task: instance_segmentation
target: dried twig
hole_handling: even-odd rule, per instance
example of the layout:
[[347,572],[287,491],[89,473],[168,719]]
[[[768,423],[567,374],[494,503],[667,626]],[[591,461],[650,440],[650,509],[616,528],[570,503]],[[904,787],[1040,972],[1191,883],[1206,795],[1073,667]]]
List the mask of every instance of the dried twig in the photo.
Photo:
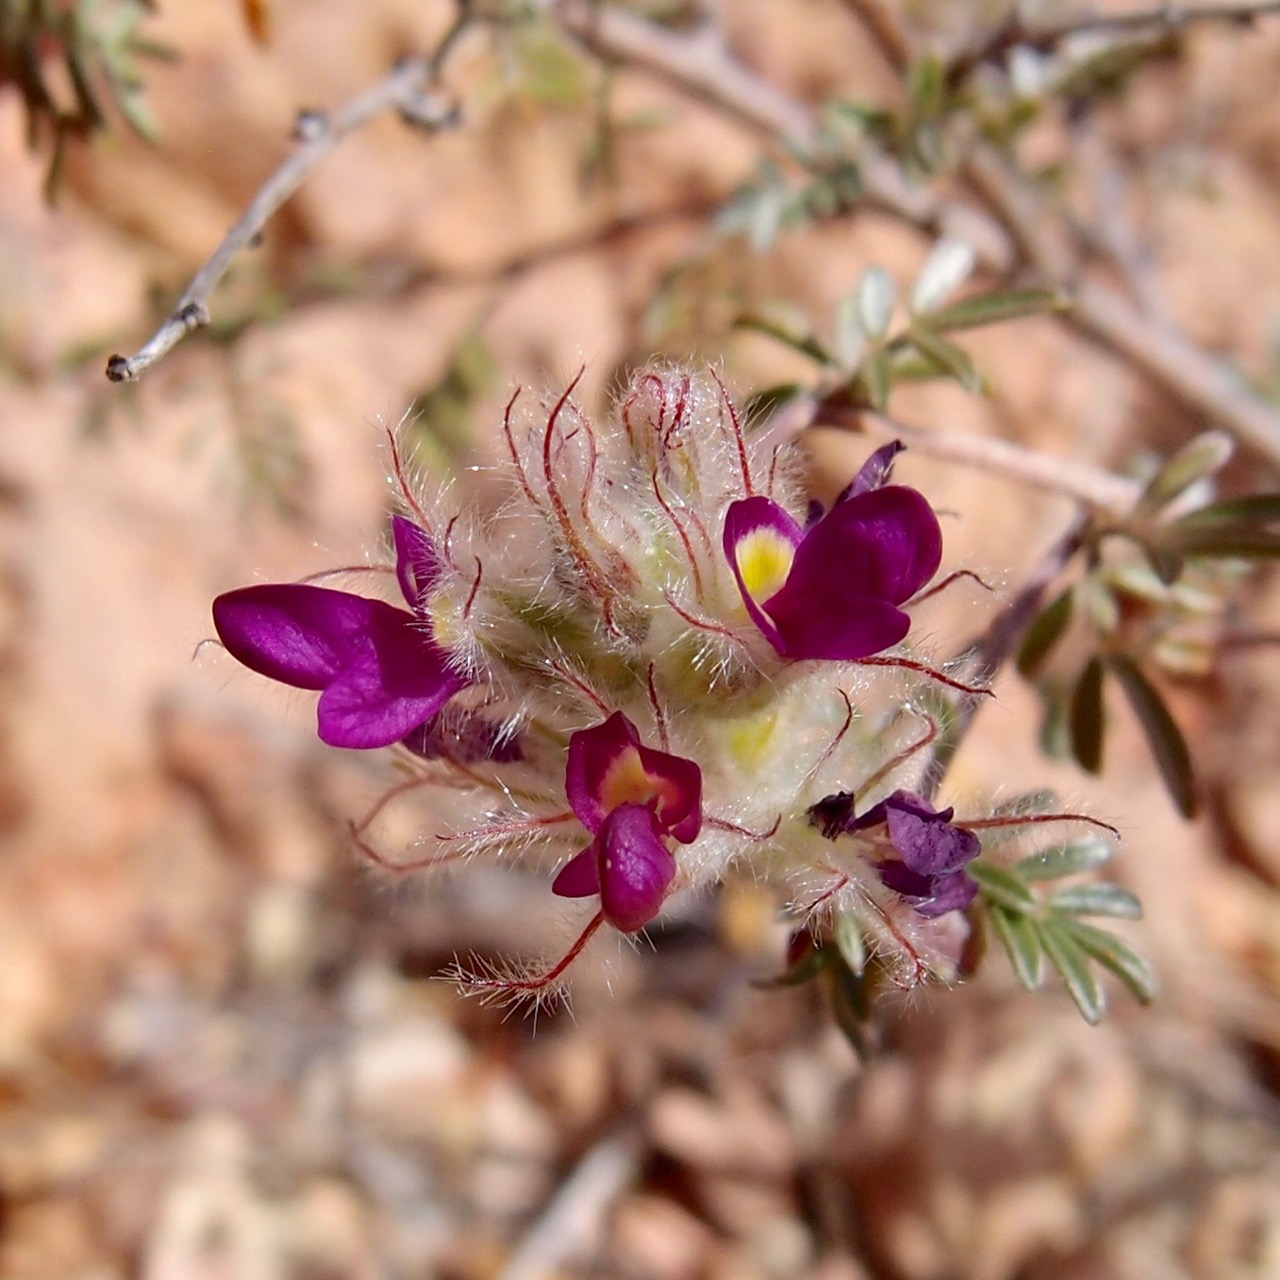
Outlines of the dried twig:
[[458,19],[445,35],[434,54],[403,59],[389,73],[333,113],[305,111],[299,115],[294,134],[298,145],[290,156],[268,179],[209,260],[199,269],[171,313],[157,331],[133,356],[112,355],[106,365],[106,377],[115,382],[135,381],[192,331],[210,323],[208,301],[211,293],[240,252],[255,242],[272,216],[341,141],[384,112],[396,109],[408,123],[431,130],[453,123],[458,115],[432,93],[444,58],[470,19],[465,5]]

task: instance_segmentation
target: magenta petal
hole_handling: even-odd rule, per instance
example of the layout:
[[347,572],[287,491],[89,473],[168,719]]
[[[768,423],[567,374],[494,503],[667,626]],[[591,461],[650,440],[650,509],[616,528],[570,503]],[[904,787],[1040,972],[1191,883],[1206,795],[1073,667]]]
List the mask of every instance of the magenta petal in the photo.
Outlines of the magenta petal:
[[753,496],[731,504],[726,515],[723,532],[723,549],[734,575],[745,606],[749,615],[773,646],[781,653],[785,653],[785,643],[772,619],[750,593],[740,568],[738,546],[752,533],[760,529],[771,531],[794,546],[799,548],[806,535],[800,525],[778,504],[762,496]]
[[573,812],[593,836],[605,821],[607,810],[600,799],[606,775],[619,756],[628,749],[639,745],[639,736],[632,722],[620,712],[615,712],[603,723],[573,734],[570,739],[566,775],[566,794]]
[[392,529],[397,561],[396,570],[402,592],[407,603],[416,610],[423,606],[424,598],[434,585],[441,568],[440,560],[430,536],[416,524],[401,516],[392,516]]
[[265,584],[236,590],[217,597],[212,604],[214,624],[219,637],[232,656],[255,672],[294,687],[316,690],[325,688],[348,664],[363,633],[367,631],[374,606],[397,613],[389,606],[347,593],[304,584]]
[[385,602],[307,584],[269,584],[236,590],[214,600],[214,626],[229,653],[253,671],[294,687],[324,691],[318,705],[319,737],[332,745],[363,748],[383,746],[399,740],[439,710],[467,681],[447,668],[447,655],[432,642],[429,631],[412,615]]
[[673,796],[664,795],[657,801],[655,813],[660,829],[683,843],[690,843],[697,838],[701,827],[701,770],[697,764],[685,758],[641,746],[639,750],[642,765],[649,776],[667,783]]
[[655,816],[649,808],[624,803],[609,814],[593,846],[600,851],[599,873],[602,911],[607,921],[624,933],[640,929],[657,915],[676,871],[675,859],[658,837]]
[[577,855],[560,870],[552,884],[552,892],[558,896],[569,898],[578,898],[590,896],[599,892],[599,850],[595,842]]

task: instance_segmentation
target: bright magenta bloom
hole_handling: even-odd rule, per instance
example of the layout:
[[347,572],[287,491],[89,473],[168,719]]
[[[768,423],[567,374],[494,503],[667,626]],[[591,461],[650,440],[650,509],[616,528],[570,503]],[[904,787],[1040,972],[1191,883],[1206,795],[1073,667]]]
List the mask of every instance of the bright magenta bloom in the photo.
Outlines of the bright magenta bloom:
[[696,839],[701,827],[701,769],[690,760],[643,746],[633,723],[619,711],[601,724],[571,735],[566,774],[566,791],[572,810],[595,839],[560,871],[552,887],[559,896],[577,898],[599,893],[603,918],[623,932],[637,931],[657,915],[676,871],[676,860],[663,840],[669,836],[686,845]]
[[732,503],[724,521],[723,545],[749,615],[780,655],[789,659],[857,660],[891,648],[906,636],[911,620],[899,606],[919,591],[935,573],[941,560],[942,538],[937,518],[925,498],[913,488],[886,484],[898,445],[876,451],[827,513],[804,529],[783,507],[766,497],[754,496]]

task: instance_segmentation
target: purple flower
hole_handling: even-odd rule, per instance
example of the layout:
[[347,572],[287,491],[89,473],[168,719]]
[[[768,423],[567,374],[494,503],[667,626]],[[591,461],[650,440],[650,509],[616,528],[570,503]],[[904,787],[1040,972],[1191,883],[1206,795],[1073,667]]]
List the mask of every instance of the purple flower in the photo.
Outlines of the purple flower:
[[439,573],[439,561],[429,535],[408,520],[395,516],[393,526],[399,583],[413,613],[355,594],[307,584],[270,584],[248,587],[221,595],[213,603],[214,626],[227,651],[253,671],[294,687],[322,691],[317,710],[319,737],[332,746],[369,749],[395,743],[421,729],[469,680],[450,668],[447,652],[435,642],[425,612],[425,597]]
[[635,725],[618,711],[601,724],[571,735],[565,787],[572,811],[594,837],[591,844],[562,868],[551,887],[558,896],[574,898],[600,894],[602,916],[619,931],[632,932],[644,926],[658,913],[676,870],[675,858],[663,841],[666,836],[687,844],[697,838],[701,825],[701,770],[688,759],[642,746]]
[[981,853],[981,844],[975,833],[953,824],[954,808],[938,811],[916,794],[899,789],[859,817],[853,816],[853,796],[847,793],[828,797],[812,808],[814,820],[828,838],[834,839],[842,833],[883,828],[884,839],[892,855],[875,863],[883,884],[908,899],[921,917],[932,918],[969,906],[979,886],[962,869]]
[[827,513],[805,528],[769,497],[753,496],[731,504],[724,523],[723,544],[749,615],[781,656],[791,659],[858,660],[900,643],[911,623],[900,607],[934,576],[941,559],[942,541],[938,520],[924,497],[916,489],[886,484],[897,444],[876,451]]

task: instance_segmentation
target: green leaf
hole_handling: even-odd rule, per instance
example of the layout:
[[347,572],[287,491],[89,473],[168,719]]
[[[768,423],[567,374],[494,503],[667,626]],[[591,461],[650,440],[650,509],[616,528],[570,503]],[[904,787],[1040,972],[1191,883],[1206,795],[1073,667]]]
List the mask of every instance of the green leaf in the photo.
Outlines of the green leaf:
[[1068,298],[1056,291],[1043,289],[1024,289],[1020,290],[1003,290],[967,299],[932,311],[929,318],[931,326],[940,333],[974,328],[1051,311],[1064,310],[1069,304]]
[[1141,1004],[1149,1004],[1158,993],[1159,983],[1150,965],[1121,939],[1106,931],[1076,920],[1061,922],[1057,927],[1073,941],[1079,948],[1123,982]]
[[1093,870],[1107,863],[1114,855],[1114,846],[1104,838],[1091,836],[1042,850],[1020,861],[1014,869],[1023,880],[1033,882],[1056,880]]
[[945,304],[947,300],[971,273],[976,261],[975,251],[967,242],[951,238],[942,238],[932,250],[922,268],[914,287],[911,300],[911,310],[913,314],[931,313]]
[[1088,953],[1072,933],[1057,921],[1045,921],[1041,931],[1041,939],[1048,958],[1061,977],[1078,1010],[1088,1023],[1095,1025],[1101,1020],[1106,1008],[1105,993],[1090,965]]
[[993,927],[1010,960],[1018,981],[1029,991],[1037,990],[1043,983],[1045,972],[1045,954],[1037,922],[1025,916],[998,906],[991,906],[990,914]]
[[1262,493],[1210,504],[1189,513],[1177,520],[1173,527],[1179,529],[1197,528],[1206,525],[1229,524],[1246,524],[1253,525],[1280,522],[1280,493]]
[[911,326],[907,336],[931,361],[937,364],[943,373],[952,376],[969,392],[981,391],[982,380],[970,356],[962,348],[946,339],[926,325],[917,322]]
[[1031,678],[1041,667],[1066,630],[1073,615],[1075,595],[1074,588],[1068,588],[1056,597],[1036,618],[1026,632],[1016,660],[1017,671],[1026,678]]
[[840,911],[835,914],[832,926],[832,934],[840,956],[853,974],[862,975],[867,961],[867,951],[861,928],[855,915],[850,911]]
[[1071,694],[1069,718],[1072,754],[1083,769],[1097,775],[1102,765],[1104,736],[1103,661],[1096,655],[1087,664]]
[[802,384],[797,382],[788,382],[767,387],[750,397],[746,405],[747,420],[759,422],[766,421],[788,404],[806,394],[808,389]]
[[873,997],[880,974],[875,970],[856,975],[837,958],[826,966],[827,981],[835,1022],[847,1038],[860,1058],[868,1058],[874,1050],[874,1028],[871,1023]]
[[862,329],[866,337],[874,341],[883,338],[888,330],[896,303],[896,286],[892,278],[884,268],[873,266],[865,271],[859,279],[854,295],[856,312]]
[[807,356],[818,363],[827,366],[835,366],[837,363],[831,354],[811,335],[801,333],[792,326],[756,313],[743,313],[734,318],[733,328],[764,334]]
[[978,884],[984,900],[1019,914],[1033,914],[1039,910],[1038,901],[1016,871],[980,859],[967,864],[966,871]]
[[1194,438],[1176,452],[1159,470],[1147,485],[1135,509],[1135,514],[1140,516],[1153,514],[1161,510],[1194,484],[1214,474],[1224,466],[1234,451],[1234,440],[1223,431],[1208,431]]
[[1247,525],[1212,525],[1176,530],[1177,550],[1187,557],[1258,559],[1272,559],[1280,557],[1280,533]]
[[836,357],[842,367],[851,372],[857,369],[867,351],[868,340],[862,321],[860,301],[857,292],[846,294],[838,300],[835,310],[832,343]]
[[864,387],[867,401],[876,411],[883,411],[887,408],[892,382],[889,361],[884,352],[877,351],[863,362],[856,381]]
[[1193,817],[1196,810],[1195,786],[1190,755],[1186,742],[1160,694],[1148,680],[1134,661],[1126,655],[1116,654],[1109,657],[1109,665],[1119,681],[1142,727],[1162,778],[1180,813],[1187,818]]
[[1047,904],[1050,909],[1067,915],[1080,916],[1101,916],[1134,920],[1142,918],[1142,907],[1138,898],[1128,890],[1118,885],[1107,883],[1092,883],[1069,886],[1056,890],[1050,895]]

